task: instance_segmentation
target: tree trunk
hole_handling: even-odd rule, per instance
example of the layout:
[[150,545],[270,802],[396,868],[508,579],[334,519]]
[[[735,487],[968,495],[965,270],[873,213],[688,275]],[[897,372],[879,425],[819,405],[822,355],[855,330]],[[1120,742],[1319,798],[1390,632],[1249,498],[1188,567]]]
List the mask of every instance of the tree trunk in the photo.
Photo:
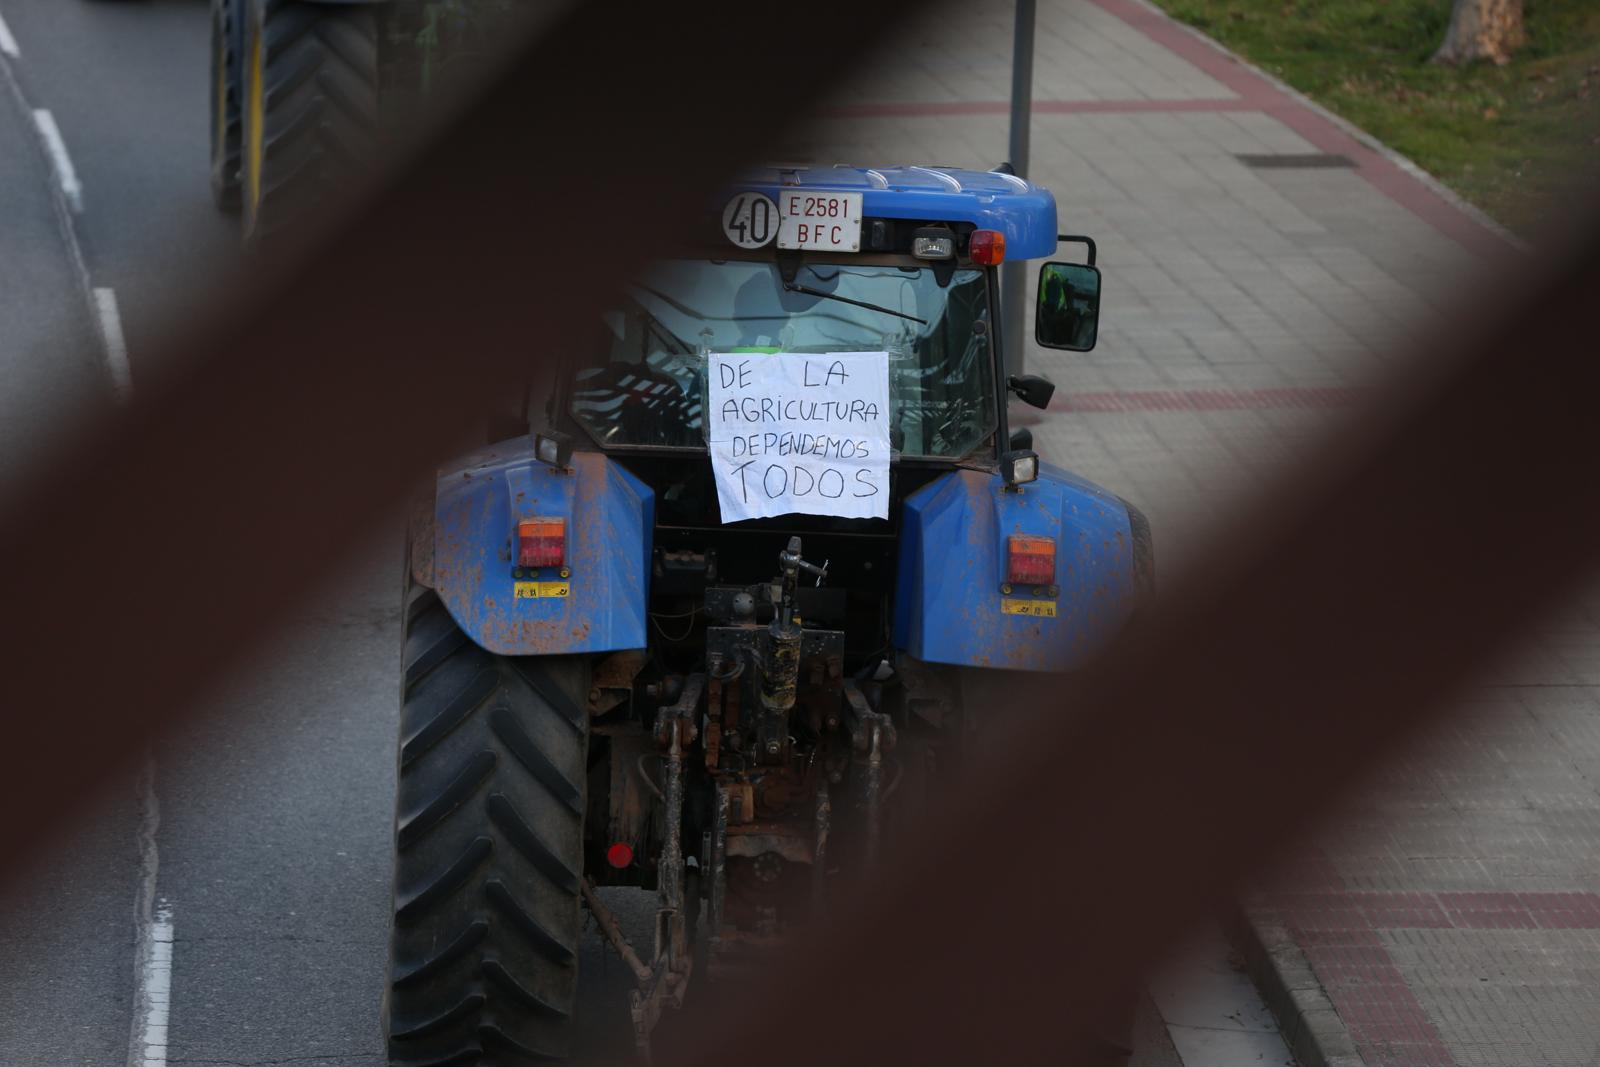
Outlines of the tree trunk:
[[1499,65],[1509,63],[1513,52],[1525,42],[1522,0],[1454,0],[1454,5],[1444,41],[1432,58],[1433,62],[1456,64],[1488,59]]

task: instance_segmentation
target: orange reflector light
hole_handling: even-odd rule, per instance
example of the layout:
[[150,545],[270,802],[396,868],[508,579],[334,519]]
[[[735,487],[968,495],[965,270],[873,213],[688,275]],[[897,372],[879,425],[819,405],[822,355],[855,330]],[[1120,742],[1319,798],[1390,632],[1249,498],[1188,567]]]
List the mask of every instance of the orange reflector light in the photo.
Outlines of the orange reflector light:
[[622,869],[628,867],[633,862],[634,854],[633,850],[629,844],[622,842],[618,842],[608,847],[606,855],[607,861],[613,868]]
[[1007,582],[1020,585],[1050,585],[1055,583],[1055,543],[1052,537],[1013,535],[1008,538],[1008,549]]
[[1003,262],[1005,257],[1005,238],[1003,233],[997,230],[974,230],[970,236],[968,250],[970,259],[975,263],[985,265],[997,265]]
[[521,521],[518,527],[518,548],[517,565],[524,568],[559,567],[565,563],[565,518],[537,518]]

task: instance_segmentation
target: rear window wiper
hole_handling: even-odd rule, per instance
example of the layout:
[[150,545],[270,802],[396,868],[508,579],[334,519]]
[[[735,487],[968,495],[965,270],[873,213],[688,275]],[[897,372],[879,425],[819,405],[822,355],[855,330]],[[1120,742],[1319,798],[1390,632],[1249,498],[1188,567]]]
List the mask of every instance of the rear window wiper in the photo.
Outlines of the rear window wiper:
[[787,291],[820,298],[828,299],[906,319],[926,326],[928,321],[900,311],[797,284],[785,282],[782,287]]

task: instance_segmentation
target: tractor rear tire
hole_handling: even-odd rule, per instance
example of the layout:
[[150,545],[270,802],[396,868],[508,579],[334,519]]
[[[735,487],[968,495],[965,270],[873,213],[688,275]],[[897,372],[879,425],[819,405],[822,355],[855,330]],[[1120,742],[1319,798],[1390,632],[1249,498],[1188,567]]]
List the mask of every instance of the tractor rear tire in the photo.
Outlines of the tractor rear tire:
[[243,237],[247,247],[259,247],[287,228],[313,220],[356,188],[376,158],[380,124],[378,22],[373,4],[314,3],[309,0],[239,0],[249,9],[242,48],[241,107]]
[[518,1065],[561,1060],[570,1052],[576,1014],[586,773],[588,662],[581,657],[501,657],[482,650],[458,627],[434,592],[410,583],[406,603],[390,978],[384,1013],[391,1065],[493,1064]]
[[218,209],[232,213],[239,209],[241,180],[241,74],[245,23],[240,0],[211,0],[211,111],[210,156],[212,193]]

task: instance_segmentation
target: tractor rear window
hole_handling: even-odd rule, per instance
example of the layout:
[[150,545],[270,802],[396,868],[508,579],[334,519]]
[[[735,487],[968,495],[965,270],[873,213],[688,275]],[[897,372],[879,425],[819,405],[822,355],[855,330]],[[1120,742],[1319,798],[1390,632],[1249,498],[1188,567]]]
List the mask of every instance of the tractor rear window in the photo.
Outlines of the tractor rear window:
[[942,288],[929,267],[809,263],[799,269],[792,291],[786,290],[775,264],[747,261],[676,261],[658,265],[606,312],[597,349],[575,375],[572,413],[602,445],[703,447],[707,353],[746,349],[809,352],[885,350],[889,353],[892,443],[903,456],[960,457],[972,451],[994,431],[996,421],[993,359],[988,341],[988,289],[981,270],[957,270]]

